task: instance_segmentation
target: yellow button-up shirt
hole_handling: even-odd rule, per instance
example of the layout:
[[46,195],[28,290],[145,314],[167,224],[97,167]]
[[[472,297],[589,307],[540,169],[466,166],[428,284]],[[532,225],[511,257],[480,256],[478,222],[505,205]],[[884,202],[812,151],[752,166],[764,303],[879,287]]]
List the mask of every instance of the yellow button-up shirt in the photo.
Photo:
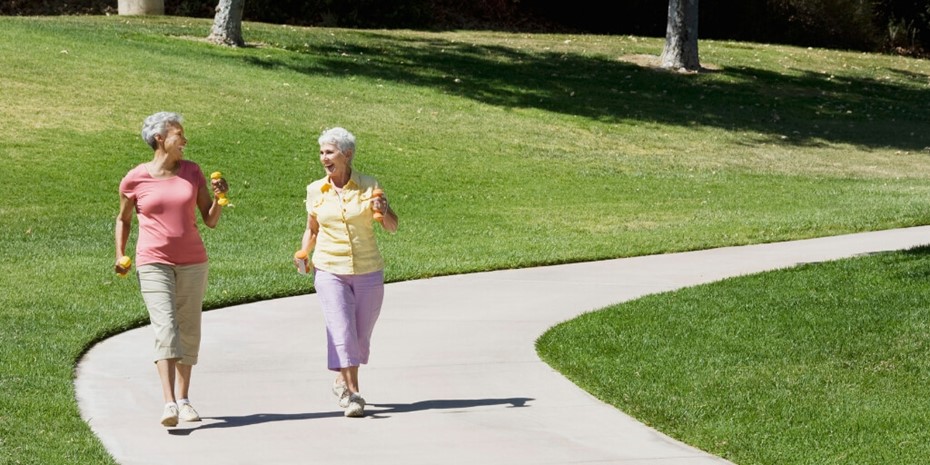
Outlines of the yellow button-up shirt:
[[315,181],[307,186],[307,194],[306,207],[309,214],[315,217],[319,225],[319,229],[311,263],[317,268],[335,274],[365,274],[383,269],[384,263],[377,245],[373,224],[373,212],[370,205],[373,190],[378,187],[377,180],[372,177],[353,171],[349,180],[339,194],[327,177]]

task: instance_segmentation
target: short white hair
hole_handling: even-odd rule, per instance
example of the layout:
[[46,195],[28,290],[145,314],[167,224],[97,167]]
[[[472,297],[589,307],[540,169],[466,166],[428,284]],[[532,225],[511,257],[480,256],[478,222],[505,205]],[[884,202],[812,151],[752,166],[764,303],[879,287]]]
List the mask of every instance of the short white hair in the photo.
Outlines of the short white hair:
[[335,144],[339,150],[345,153],[350,152],[354,153],[355,149],[356,141],[355,137],[352,133],[345,129],[340,127],[335,127],[324,131],[319,137],[318,140],[320,147],[327,144]]
[[183,122],[183,118],[180,114],[172,112],[158,112],[147,117],[144,121],[142,128],[141,135],[144,141],[153,149],[157,149],[157,143],[154,137],[157,135],[166,136],[169,124],[175,124],[179,125]]

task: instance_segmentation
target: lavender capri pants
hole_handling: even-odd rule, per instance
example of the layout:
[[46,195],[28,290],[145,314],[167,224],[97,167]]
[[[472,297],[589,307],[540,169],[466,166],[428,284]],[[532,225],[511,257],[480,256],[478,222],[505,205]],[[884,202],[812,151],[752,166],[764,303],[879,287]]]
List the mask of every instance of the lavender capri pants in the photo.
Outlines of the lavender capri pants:
[[170,359],[178,359],[181,364],[192,365],[197,364],[201,339],[201,326],[202,304],[208,282],[208,263],[175,266],[158,263],[138,266],[137,272],[143,299],[149,312],[151,324],[155,333],[155,361]]
[[315,269],[314,285],[322,307],[327,334],[328,369],[333,371],[368,363],[370,351],[371,338],[375,324],[379,316],[384,296],[383,270],[359,275],[338,275]]

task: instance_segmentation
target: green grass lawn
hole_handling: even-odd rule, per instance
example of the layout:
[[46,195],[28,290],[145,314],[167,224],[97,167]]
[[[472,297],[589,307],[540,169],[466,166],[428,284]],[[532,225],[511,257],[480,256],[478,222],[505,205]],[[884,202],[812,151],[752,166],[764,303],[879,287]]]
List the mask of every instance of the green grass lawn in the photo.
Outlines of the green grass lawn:
[[597,396],[646,423],[681,440],[741,464],[871,464],[922,465],[930,455],[930,405],[927,401],[930,355],[930,247],[813,265],[724,281],[645,298],[589,314],[553,328],[537,341],[537,348],[545,361]]
[[[290,266],[305,223],[304,184],[321,175],[315,140],[321,129],[341,124],[359,136],[357,169],[378,176],[402,220],[401,231],[382,244],[390,280],[776,241],[930,223],[929,62],[909,58],[730,42],[701,41],[701,56],[710,73],[672,74],[640,65],[661,52],[661,39],[615,36],[309,29],[247,23],[244,32],[252,47],[229,50],[204,43],[211,21],[180,18],[53,17],[0,19],[0,254],[0,277],[0,463],[113,463],[78,414],[73,393],[73,370],[82,353],[100,339],[148,321],[134,281],[111,273],[118,182],[128,169],[152,156],[138,135],[143,117],[162,109],[183,113],[189,143],[185,153],[207,172],[222,170],[230,183],[232,204],[216,230],[203,231],[211,261],[211,282],[206,303],[209,308],[312,291]],[[741,446],[742,463],[771,463],[767,443]],[[818,447],[815,440],[788,445],[797,451]],[[673,417],[679,406],[665,401],[657,407]],[[682,438],[681,429],[671,424],[667,431]]]

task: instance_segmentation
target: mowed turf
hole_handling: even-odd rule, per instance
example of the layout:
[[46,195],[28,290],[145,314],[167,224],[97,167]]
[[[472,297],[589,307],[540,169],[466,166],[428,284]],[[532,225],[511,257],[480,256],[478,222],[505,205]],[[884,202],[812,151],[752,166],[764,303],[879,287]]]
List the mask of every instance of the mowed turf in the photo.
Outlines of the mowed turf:
[[0,463],[109,463],[113,462],[78,414],[72,386],[74,368],[82,353],[98,340],[148,321],[134,281],[113,275],[113,234],[119,178],[152,154],[138,136],[143,117],[160,110],[178,111],[186,117],[187,155],[207,171],[222,170],[230,183],[232,204],[217,229],[202,232],[212,261],[208,308],[313,291],[289,263],[305,224],[304,185],[320,175],[315,137],[325,127],[344,125],[359,136],[357,169],[378,176],[401,217],[401,231],[382,242],[389,280],[785,240],[928,223],[928,93],[930,65],[921,59],[732,42],[701,41],[701,56],[708,73],[672,74],[647,66],[662,49],[661,39],[619,36],[349,30],[245,24],[247,49],[226,49],[204,43],[209,20],[113,17],[0,18],[0,187],[0,277]]

